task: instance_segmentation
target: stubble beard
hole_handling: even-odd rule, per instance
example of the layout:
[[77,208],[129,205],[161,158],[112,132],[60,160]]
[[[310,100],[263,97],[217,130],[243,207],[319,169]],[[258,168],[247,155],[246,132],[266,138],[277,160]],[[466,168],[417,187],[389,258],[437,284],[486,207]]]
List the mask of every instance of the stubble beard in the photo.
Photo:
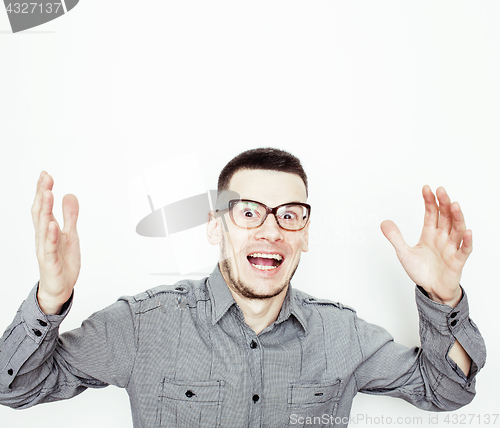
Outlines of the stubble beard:
[[250,299],[259,300],[270,299],[280,294],[289,284],[298,267],[300,260],[297,263],[290,275],[284,279],[282,284],[274,292],[267,294],[258,294],[253,290],[251,286],[233,275],[232,263],[229,261],[229,257],[226,251],[225,240],[222,240],[221,245],[223,260],[219,263],[221,272],[226,280],[228,287],[235,292],[243,297]]

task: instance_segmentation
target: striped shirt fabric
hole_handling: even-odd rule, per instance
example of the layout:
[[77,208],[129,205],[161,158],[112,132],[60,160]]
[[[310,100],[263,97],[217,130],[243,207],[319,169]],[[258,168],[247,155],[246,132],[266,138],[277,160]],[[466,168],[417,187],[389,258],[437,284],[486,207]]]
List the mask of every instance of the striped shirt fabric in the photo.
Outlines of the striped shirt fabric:
[[[217,266],[209,277],[198,281],[185,280],[173,285],[163,285],[132,297],[122,297],[114,304],[92,315],[78,329],[58,335],[58,327],[70,309],[71,303],[61,315],[44,315],[38,306],[35,286],[0,341],[0,403],[15,408],[25,408],[41,403],[70,398],[89,388],[98,388],[114,385],[126,389],[129,394],[134,428],[167,427],[195,428],[200,427],[347,427],[352,401],[357,392],[402,398],[420,408],[433,411],[454,410],[470,402],[475,395],[475,375],[484,364],[486,354],[484,342],[475,324],[470,320],[466,293],[456,308],[432,302],[417,286],[416,299],[420,320],[421,346],[410,349],[396,343],[384,329],[358,318],[354,310],[339,303],[312,297],[290,286],[277,320],[257,335],[246,323]],[[459,341],[473,361],[468,378],[447,355],[455,340]]]

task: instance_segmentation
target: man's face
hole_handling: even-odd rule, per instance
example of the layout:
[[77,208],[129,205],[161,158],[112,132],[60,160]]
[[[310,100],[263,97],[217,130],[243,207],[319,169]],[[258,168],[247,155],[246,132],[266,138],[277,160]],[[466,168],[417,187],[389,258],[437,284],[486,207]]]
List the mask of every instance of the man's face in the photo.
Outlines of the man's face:
[[[221,238],[220,268],[226,282],[233,292],[250,299],[262,299],[274,297],[286,289],[299,263],[301,252],[308,250],[308,225],[300,231],[288,231],[280,228],[273,214],[268,215],[264,223],[256,229],[243,229],[234,224],[226,211],[224,220],[227,227],[227,233],[224,225],[219,224]],[[306,202],[306,190],[302,179],[297,175],[288,173],[264,170],[240,170],[233,175],[228,189],[239,194],[241,199],[248,199],[260,202],[272,208],[285,203],[294,202]]]

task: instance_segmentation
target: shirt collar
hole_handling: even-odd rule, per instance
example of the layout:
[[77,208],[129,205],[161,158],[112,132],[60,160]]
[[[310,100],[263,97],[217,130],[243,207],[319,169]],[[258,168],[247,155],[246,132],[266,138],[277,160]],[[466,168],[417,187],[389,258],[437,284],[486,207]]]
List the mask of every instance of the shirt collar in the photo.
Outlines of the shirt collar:
[[207,283],[210,299],[212,303],[212,324],[215,325],[229,309],[232,305],[236,303],[220,271],[218,263],[209,277]]
[[297,319],[305,331],[307,332],[307,321],[298,303],[298,299],[296,295],[296,291],[292,287],[291,282],[288,287],[286,295],[281,309],[277,319],[275,323],[280,323],[288,319],[292,314]]
[[[220,271],[218,263],[209,277],[207,282],[207,286],[212,306],[212,324],[215,325],[222,318],[232,305],[236,303]],[[280,323],[288,319],[291,314],[297,319],[305,331],[307,331],[307,321],[298,303],[295,291],[290,284],[278,317],[275,323]]]

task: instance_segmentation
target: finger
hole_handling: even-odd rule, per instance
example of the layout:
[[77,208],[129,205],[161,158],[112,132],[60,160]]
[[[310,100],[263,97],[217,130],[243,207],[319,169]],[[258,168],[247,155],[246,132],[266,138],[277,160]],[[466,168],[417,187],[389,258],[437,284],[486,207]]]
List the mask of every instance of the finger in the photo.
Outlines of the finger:
[[472,241],[472,232],[470,229],[465,231],[463,237],[462,244],[459,251],[457,251],[456,256],[459,261],[463,264],[467,259],[471,253],[473,248]]
[[69,194],[64,196],[62,205],[63,211],[64,227],[62,233],[66,235],[71,235],[77,233],[76,229],[77,221],[79,213],[79,205],[78,200],[75,195]]
[[460,245],[463,238],[466,227],[464,218],[462,210],[457,202],[453,202],[451,205],[452,227],[449,237],[449,240],[456,246],[457,250],[460,248]]
[[443,187],[439,187],[436,191],[436,195],[438,199],[439,203],[439,213],[438,228],[446,233],[450,233],[452,225],[451,201],[448,195]]
[[425,185],[422,190],[422,194],[424,199],[425,205],[424,224],[424,228],[429,227],[433,229],[437,228],[439,212],[435,197],[429,186]]
[[393,221],[389,220],[386,220],[381,223],[381,229],[384,236],[388,239],[395,249],[398,255],[403,253],[408,247],[403,238],[401,233],[399,229]]
[[37,183],[37,189],[35,194],[35,198],[31,209],[33,222],[36,231],[38,229],[39,219],[43,201],[43,197],[45,190],[52,190],[54,182],[52,178],[49,174],[42,170],[39,179]]
[[42,204],[39,217],[37,233],[38,251],[44,251],[45,244],[47,237],[49,225],[50,222],[55,220],[52,214],[53,202],[54,200],[52,192],[50,190],[46,190],[43,194]]
[[38,226],[38,219],[41,206],[43,198],[43,192],[41,189],[41,184],[43,180],[46,173],[45,171],[42,171],[39,177],[37,184],[34,201],[31,210],[34,226],[36,230]]
[[44,244],[44,256],[45,266],[48,267],[57,263],[58,259],[58,251],[57,253],[59,234],[59,227],[56,221],[51,221],[48,226],[46,237]]

